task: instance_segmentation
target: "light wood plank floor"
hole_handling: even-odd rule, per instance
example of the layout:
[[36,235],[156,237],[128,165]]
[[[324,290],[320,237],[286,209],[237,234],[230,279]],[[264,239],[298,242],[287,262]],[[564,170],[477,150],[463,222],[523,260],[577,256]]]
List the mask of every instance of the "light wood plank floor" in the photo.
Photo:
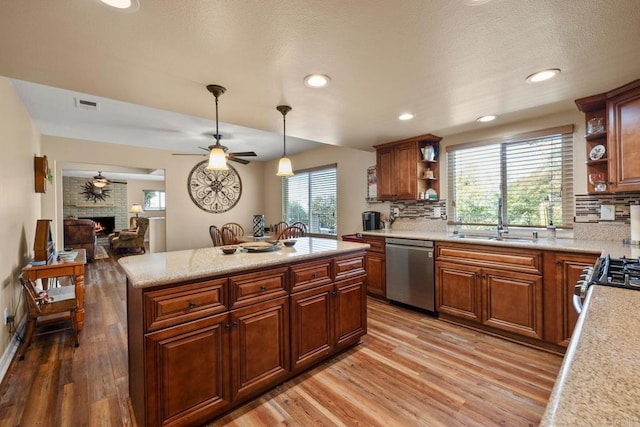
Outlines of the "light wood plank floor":
[[[283,384],[212,423],[209,426],[439,426],[529,426],[538,424],[561,363],[561,357],[466,329],[369,298],[369,332],[360,345]],[[125,277],[112,257],[88,265],[86,277],[86,324],[80,338],[80,347],[74,349],[70,332],[36,337],[23,361],[14,360],[0,386],[0,426],[125,426],[136,425],[129,410],[127,365]]]

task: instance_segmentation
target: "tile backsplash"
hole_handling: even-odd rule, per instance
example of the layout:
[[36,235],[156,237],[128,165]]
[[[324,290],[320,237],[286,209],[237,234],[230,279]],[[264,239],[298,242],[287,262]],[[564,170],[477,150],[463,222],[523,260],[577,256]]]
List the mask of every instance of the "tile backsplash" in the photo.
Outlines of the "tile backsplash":
[[[619,241],[630,238],[630,204],[635,204],[640,202],[640,193],[626,193],[622,194],[582,195],[575,195],[575,204],[574,237],[578,239]],[[608,205],[613,212],[613,219],[601,219],[601,205]]]

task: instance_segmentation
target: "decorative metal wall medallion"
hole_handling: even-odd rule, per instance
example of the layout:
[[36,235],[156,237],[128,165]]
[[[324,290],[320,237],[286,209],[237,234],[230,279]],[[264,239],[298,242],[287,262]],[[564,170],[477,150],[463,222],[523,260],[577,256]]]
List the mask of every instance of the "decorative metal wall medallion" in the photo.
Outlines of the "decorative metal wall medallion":
[[87,201],[93,201],[95,204],[98,201],[104,201],[111,196],[110,194],[111,190],[109,188],[105,187],[100,188],[95,186],[92,181],[87,181],[82,187],[80,194],[84,195]]
[[195,204],[201,209],[208,212],[216,213],[220,213],[228,211],[234,207],[238,202],[242,193],[242,183],[239,174],[231,165],[227,164],[229,169],[225,171],[210,170],[206,169],[208,161],[206,160],[197,164],[191,171],[189,175],[187,184],[190,197]]

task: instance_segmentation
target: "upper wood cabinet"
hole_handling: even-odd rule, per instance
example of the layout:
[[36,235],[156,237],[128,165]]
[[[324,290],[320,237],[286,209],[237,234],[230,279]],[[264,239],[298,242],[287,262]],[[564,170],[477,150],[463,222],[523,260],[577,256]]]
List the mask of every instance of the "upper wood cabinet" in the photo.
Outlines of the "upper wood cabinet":
[[[575,100],[579,110],[585,113],[586,134],[588,193],[614,193],[640,190],[640,79],[612,91]],[[602,124],[601,128],[591,129],[589,123],[600,118]],[[598,173],[604,179],[604,184],[595,182],[589,177],[595,177]],[[603,150],[605,155],[599,155]]]
[[[421,195],[432,189],[436,196],[430,200],[438,200],[440,195],[439,188],[438,145],[441,138],[431,134],[426,134],[419,136],[375,146],[377,154],[377,196],[379,201],[412,200],[421,199]],[[429,146],[434,154],[432,158],[423,155],[423,151],[427,153]]]
[[47,157],[45,156],[39,157],[35,156],[34,159],[34,187],[36,193],[46,193],[47,187],[48,166]]

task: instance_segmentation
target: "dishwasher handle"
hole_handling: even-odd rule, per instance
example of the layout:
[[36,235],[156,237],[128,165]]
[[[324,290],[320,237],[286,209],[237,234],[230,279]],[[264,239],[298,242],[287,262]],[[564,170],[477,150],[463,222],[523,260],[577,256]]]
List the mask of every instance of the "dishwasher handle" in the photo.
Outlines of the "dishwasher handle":
[[434,242],[429,240],[408,239],[400,238],[386,238],[386,246],[404,246],[428,248],[434,248]]

